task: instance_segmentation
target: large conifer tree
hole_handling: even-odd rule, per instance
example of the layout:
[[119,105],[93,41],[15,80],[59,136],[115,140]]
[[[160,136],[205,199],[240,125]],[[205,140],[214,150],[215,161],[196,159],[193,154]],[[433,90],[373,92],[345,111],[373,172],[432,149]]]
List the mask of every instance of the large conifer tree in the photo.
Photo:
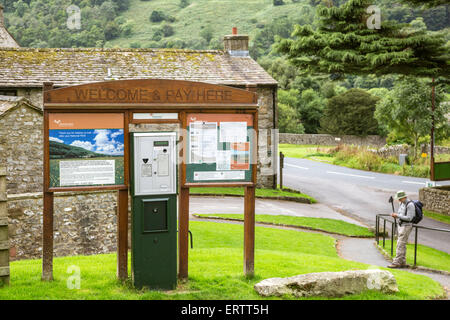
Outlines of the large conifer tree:
[[367,9],[371,4],[371,0],[350,0],[340,7],[333,7],[318,6],[319,25],[316,31],[309,26],[296,26],[293,35],[294,39],[282,39],[277,44],[278,51],[287,55],[290,61],[306,73],[313,74],[332,74],[336,78],[341,77],[345,74],[361,75],[374,74],[378,75],[393,74],[415,75],[421,77],[433,77],[448,81],[449,75],[449,48],[445,46],[444,35],[437,33],[429,33],[411,28],[406,24],[401,24],[390,21],[383,21],[379,29],[368,27],[367,22],[371,17],[372,13],[367,13]]

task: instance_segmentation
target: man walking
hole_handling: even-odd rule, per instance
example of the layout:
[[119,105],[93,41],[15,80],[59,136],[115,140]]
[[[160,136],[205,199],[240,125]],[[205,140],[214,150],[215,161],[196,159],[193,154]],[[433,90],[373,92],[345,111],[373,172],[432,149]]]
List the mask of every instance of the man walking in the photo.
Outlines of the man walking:
[[410,234],[413,226],[412,221],[415,215],[415,206],[413,202],[408,200],[406,193],[403,191],[398,191],[395,197],[399,202],[399,206],[398,213],[392,213],[391,216],[399,219],[398,236],[396,251],[396,256],[394,259],[392,264],[387,267],[391,268],[401,268],[407,266],[406,261],[406,247],[408,240]]

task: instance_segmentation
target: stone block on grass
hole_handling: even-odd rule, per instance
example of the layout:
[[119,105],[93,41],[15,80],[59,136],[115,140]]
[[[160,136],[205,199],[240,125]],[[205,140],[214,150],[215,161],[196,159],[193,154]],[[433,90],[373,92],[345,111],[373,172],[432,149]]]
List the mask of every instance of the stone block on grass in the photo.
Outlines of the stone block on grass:
[[370,269],[368,270],[356,270],[340,272],[327,272],[304,274],[286,278],[274,278],[266,279],[258,283],[254,286],[255,290],[262,296],[280,296],[290,294],[299,297],[319,296],[334,297],[341,297],[345,295],[358,294],[368,290],[377,290],[387,294],[399,292],[395,277],[388,271],[376,269]]

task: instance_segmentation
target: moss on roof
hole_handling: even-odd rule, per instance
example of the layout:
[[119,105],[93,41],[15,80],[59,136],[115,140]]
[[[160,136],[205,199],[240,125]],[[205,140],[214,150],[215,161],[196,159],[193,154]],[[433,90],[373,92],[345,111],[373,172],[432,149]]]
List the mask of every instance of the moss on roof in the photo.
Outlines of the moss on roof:
[[4,78],[0,77],[0,86],[15,83],[22,86],[48,81],[53,81],[57,87],[60,83],[62,86],[104,80],[110,68],[114,78],[122,79],[139,78],[173,78],[224,84],[267,84],[276,85],[276,81],[271,77],[250,57],[231,57],[227,52],[220,50],[152,49],[124,49],[110,48],[106,49],[90,48],[56,49],[8,48],[0,48],[0,74],[7,74]]

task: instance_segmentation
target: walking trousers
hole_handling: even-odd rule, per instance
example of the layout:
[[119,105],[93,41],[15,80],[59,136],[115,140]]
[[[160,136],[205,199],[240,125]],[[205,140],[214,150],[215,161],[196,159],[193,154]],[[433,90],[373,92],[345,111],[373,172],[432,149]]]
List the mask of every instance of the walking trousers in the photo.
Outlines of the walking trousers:
[[407,246],[409,236],[413,228],[412,225],[404,225],[398,227],[398,237],[396,249],[396,256],[393,261],[394,264],[403,265],[407,264],[406,263],[406,244]]

